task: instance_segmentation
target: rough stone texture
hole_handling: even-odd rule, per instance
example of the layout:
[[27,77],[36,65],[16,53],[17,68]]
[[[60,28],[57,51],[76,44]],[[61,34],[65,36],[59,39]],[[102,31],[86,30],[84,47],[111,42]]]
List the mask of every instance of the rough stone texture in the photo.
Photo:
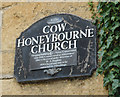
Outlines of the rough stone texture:
[[[23,31],[26,29],[35,22],[40,19],[46,16],[57,13],[68,13],[76,15],[81,17],[85,19],[91,19],[91,13],[89,10],[88,2],[80,2],[72,3],[74,2],[68,3],[63,2],[59,3],[24,3],[18,3],[20,2],[14,3],[15,2],[6,3],[4,2],[0,8],[3,12],[2,35],[2,52],[1,51],[0,53],[2,53],[2,71],[3,76],[13,74],[15,50],[15,43],[16,39],[21,33]],[[15,79],[7,79],[7,78],[2,80],[2,90],[3,95],[24,95],[31,94],[36,95],[40,94],[51,95],[51,94],[56,95],[75,95],[79,94],[84,95],[105,95],[109,93],[103,87],[103,77],[101,76],[96,77],[95,74],[93,76],[85,80],[73,79],[64,79],[54,80],[44,81],[37,83],[18,84]]]
[[[47,95],[45,94],[50,95],[107,95],[107,92],[103,89],[102,80],[103,80],[101,76],[95,77],[95,74],[94,77],[84,80],[75,79],[71,80],[70,79],[66,80],[67,79],[59,80],[54,80],[44,81],[34,84],[30,83],[24,84],[18,84],[15,79],[3,80],[3,92],[1,92],[5,95],[9,95],[7,94],[14,95],[24,95],[22,94],[29,95],[36,95],[34,94],[42,95],[40,94]],[[16,88],[13,88],[14,87]]]
[[[0,77],[2,77],[2,59],[1,46],[1,31],[2,19],[2,11],[0,10]],[[2,81],[0,79],[0,97],[2,94]],[[0,4],[0,8],[1,8],[1,2]]]
[[[46,16],[57,13],[69,13],[77,15],[85,19],[90,19],[91,17],[91,11],[90,13],[89,8],[87,2],[85,3],[68,3],[62,2],[64,3],[16,3],[12,5],[9,6],[12,6],[7,8],[3,11],[3,21],[2,38],[2,50],[14,50],[15,48],[15,41],[18,36],[19,38],[20,33],[23,31],[36,21]],[[10,5],[5,4],[4,6],[2,7]],[[8,42],[8,37],[11,41]],[[7,34],[8,33],[10,34]]]
[[13,52],[9,52],[11,51],[7,52],[9,51],[4,52],[6,51],[2,52],[2,74],[13,74],[14,70],[14,59],[15,53]]
[[0,77],[2,73],[2,65],[1,67],[2,61],[2,54],[0,52]]
[[0,96],[2,96],[2,80],[0,80]]

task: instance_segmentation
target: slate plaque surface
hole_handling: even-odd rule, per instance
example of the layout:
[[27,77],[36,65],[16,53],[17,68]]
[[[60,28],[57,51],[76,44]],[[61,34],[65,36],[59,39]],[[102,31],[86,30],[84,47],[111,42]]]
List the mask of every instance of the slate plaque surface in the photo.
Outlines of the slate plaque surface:
[[59,78],[68,77],[91,76],[93,70],[96,69],[97,64],[96,63],[96,29],[94,25],[89,21],[83,19],[77,16],[69,14],[55,14],[46,17],[38,21],[28,28],[28,29],[21,33],[20,37],[16,39],[16,52],[15,57],[14,74],[18,82],[33,81],[43,80]]
[[77,50],[75,49],[69,49],[67,50],[60,50],[48,52],[43,53],[35,54],[30,55],[30,70],[42,69],[49,68],[60,67],[64,66],[68,66],[77,65]]

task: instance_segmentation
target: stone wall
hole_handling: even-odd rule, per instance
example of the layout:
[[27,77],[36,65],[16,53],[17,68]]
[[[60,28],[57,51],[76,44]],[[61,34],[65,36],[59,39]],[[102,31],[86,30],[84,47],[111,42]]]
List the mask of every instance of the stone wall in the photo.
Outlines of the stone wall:
[[80,78],[66,79],[62,79],[45,81],[41,81],[38,83],[33,83],[19,84],[14,77],[13,73],[14,71],[14,67],[15,47],[15,43],[16,39],[21,33],[35,22],[44,17],[52,14],[59,13],[68,13],[76,15],[81,17],[85,19],[91,19],[91,13],[89,10],[88,2],[35,2],[37,3],[29,2],[2,2],[2,5],[0,5],[0,11],[2,15],[2,21],[1,38],[0,55],[2,67],[2,73],[1,71],[2,76],[0,76],[0,81],[2,81],[2,95],[43,95],[41,94],[48,95],[107,95],[108,93],[103,86],[103,77],[101,76],[97,76],[96,77],[95,72],[92,77],[82,80]]

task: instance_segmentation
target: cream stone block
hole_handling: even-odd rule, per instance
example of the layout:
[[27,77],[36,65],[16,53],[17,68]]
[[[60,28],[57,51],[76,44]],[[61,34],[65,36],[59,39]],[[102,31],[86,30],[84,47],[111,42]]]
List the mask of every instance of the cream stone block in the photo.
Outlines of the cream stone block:
[[50,81],[41,81],[37,83],[33,83],[29,84],[31,83],[21,84],[17,83],[15,79],[5,80],[2,81],[2,85],[3,95],[108,95],[108,91],[105,90],[105,88],[103,88],[103,80],[102,76],[95,77],[97,76],[93,75],[93,77],[83,80],[75,79],[72,80],[68,79],[48,80]]
[[14,70],[14,58],[15,56],[14,51],[3,51],[2,54],[2,75],[13,74]]

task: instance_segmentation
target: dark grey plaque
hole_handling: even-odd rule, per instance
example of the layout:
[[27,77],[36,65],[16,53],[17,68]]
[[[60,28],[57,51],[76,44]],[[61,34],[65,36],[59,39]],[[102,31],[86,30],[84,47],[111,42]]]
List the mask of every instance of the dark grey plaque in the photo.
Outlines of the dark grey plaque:
[[76,48],[74,49],[60,50],[53,51],[49,52],[47,52],[36,54],[31,54],[30,57],[30,64],[29,62],[30,66],[30,70],[35,70],[39,69],[52,68],[58,67],[69,66],[73,66],[71,65],[76,66],[77,64],[77,52]]
[[97,64],[96,63],[96,29],[94,25],[92,25],[92,23],[77,16],[69,14],[56,14],[44,18],[38,21],[28,28],[28,29],[21,33],[20,37],[16,39],[16,52],[15,57],[14,74],[18,82],[33,81],[43,80],[59,78],[68,77],[91,76],[93,70],[96,69]]

